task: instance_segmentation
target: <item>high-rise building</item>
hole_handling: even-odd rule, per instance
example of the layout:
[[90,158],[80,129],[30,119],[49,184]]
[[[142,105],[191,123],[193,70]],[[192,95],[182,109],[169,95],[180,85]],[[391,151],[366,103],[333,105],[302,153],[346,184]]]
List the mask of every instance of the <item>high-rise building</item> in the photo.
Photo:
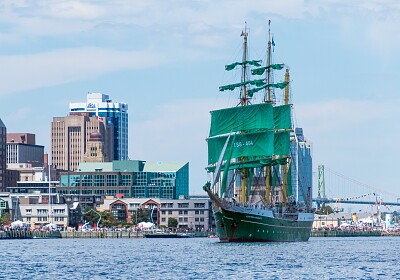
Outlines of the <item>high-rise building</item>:
[[5,191],[5,187],[6,165],[6,137],[7,133],[6,131],[6,127],[0,118],[0,191]]
[[113,157],[113,125],[104,119],[97,117],[89,117],[87,113],[71,113],[71,116],[61,117],[54,117],[51,126],[51,154],[52,164],[55,168],[64,170],[75,171],[78,167],[79,163],[84,161],[84,156],[86,152],[91,136],[96,135],[96,139],[102,142],[101,148],[104,149],[101,151],[105,161],[112,161]]
[[295,140],[291,142],[291,149],[292,163],[291,167],[292,177],[292,191],[295,198],[298,202],[307,204],[311,205],[312,201],[312,145],[311,141],[305,138],[302,128],[295,128],[294,138]]
[[86,103],[70,103],[70,113],[81,112],[89,113],[89,116],[94,117],[105,118],[107,121],[112,123],[114,127],[114,160],[128,160],[128,106],[126,103],[114,102],[109,99],[109,95],[98,93],[88,93]]

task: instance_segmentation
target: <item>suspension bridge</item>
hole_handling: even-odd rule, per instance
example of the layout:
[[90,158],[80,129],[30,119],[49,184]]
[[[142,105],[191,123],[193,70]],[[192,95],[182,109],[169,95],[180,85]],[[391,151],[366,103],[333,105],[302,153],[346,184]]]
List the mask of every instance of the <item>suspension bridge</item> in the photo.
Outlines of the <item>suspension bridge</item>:
[[318,208],[322,204],[334,204],[338,210],[345,204],[377,205],[386,206],[391,213],[389,206],[400,206],[400,194],[397,194],[374,187],[358,181],[331,169],[323,165],[318,166],[317,189],[317,195],[314,194],[313,202],[317,204]]

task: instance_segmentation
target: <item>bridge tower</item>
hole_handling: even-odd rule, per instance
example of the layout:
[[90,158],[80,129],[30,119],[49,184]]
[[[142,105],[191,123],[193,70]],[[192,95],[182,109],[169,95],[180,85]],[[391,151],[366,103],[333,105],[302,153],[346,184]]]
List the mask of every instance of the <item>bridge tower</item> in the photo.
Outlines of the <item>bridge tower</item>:
[[[317,197],[319,200],[326,199],[325,189],[324,170],[324,165],[319,165],[318,168],[318,192]],[[320,209],[321,203],[321,202],[318,202],[317,204],[317,208]],[[324,202],[322,202],[322,206],[323,205],[326,203]]]

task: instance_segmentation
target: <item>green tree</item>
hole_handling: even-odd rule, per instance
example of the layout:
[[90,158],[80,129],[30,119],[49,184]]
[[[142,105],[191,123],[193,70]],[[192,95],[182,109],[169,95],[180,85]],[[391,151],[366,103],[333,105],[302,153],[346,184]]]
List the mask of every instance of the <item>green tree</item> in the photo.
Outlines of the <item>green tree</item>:
[[114,215],[110,212],[109,212],[103,211],[105,212],[101,212],[102,219],[100,223],[100,226],[106,227],[117,226],[119,223],[116,219]]
[[168,218],[168,227],[173,228],[177,228],[178,226],[178,220],[174,218],[170,218],[172,217]]
[[5,224],[3,223],[11,222],[11,214],[7,212],[5,213],[1,216],[0,217],[0,224]]
[[151,210],[145,209],[137,209],[132,215],[131,217],[131,221],[135,224],[142,222],[151,222],[150,211]]
[[332,208],[328,205],[329,206],[325,205],[322,205],[320,209],[315,212],[316,214],[323,215],[328,215],[334,212]]
[[92,225],[96,225],[99,220],[99,214],[96,213],[97,211],[89,207],[86,207],[83,212],[82,218],[83,220],[84,221],[88,222]]

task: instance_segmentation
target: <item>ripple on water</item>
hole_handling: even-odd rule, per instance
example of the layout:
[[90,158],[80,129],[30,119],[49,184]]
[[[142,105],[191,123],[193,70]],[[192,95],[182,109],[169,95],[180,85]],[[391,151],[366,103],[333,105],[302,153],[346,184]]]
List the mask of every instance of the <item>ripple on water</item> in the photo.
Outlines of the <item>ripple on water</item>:
[[148,279],[349,279],[395,279],[400,278],[397,268],[397,258],[400,247],[400,238],[392,237],[361,237],[359,238],[311,238],[309,242],[299,243],[221,243],[214,239],[201,238],[181,239],[73,239],[51,240],[40,239],[36,240],[2,240],[3,249],[0,264],[2,268],[1,278],[12,279],[135,279],[142,277]]

